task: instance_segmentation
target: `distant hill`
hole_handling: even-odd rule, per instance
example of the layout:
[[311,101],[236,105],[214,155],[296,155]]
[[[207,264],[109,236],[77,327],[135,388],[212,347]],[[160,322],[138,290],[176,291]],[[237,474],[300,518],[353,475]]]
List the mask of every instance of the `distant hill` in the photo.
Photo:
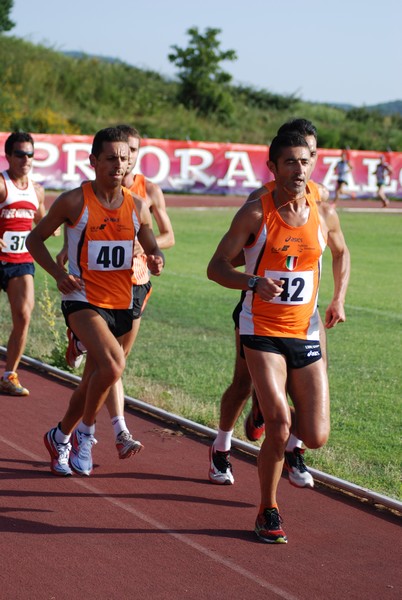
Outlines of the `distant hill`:
[[365,107],[369,110],[375,110],[385,115],[398,114],[402,115],[402,100],[397,100],[389,102]]
[[114,63],[123,64],[123,61],[117,58],[107,56],[90,54],[80,51],[63,51],[62,54],[69,57],[77,59],[81,59],[86,58],[95,59],[109,63]]
[[326,103],[326,105],[335,108],[345,111],[348,111],[358,109],[364,109],[368,111],[374,111],[378,112],[383,115],[388,115],[397,114],[402,115],[402,100],[397,100],[389,102],[372,105],[364,105],[360,107],[356,107],[355,105],[343,103]]

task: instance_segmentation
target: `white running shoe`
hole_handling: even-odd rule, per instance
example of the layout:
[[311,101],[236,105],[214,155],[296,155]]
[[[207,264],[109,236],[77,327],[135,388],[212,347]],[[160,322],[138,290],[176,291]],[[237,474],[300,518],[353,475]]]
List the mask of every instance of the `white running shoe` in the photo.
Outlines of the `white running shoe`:
[[124,430],[116,437],[116,446],[118,453],[120,459],[125,459],[140,452],[144,447],[139,441],[135,440],[132,436],[128,431]]
[[44,442],[51,458],[51,472],[56,475],[61,476],[70,476],[73,474],[69,466],[69,455],[72,447],[70,443],[62,444],[64,443],[57,443],[54,438],[54,434],[57,428],[53,428],[44,435]]
[[314,481],[312,476],[305,464],[303,456],[305,450],[297,447],[293,451],[285,452],[285,457],[284,466],[288,472],[289,482],[293,485],[300,488],[308,487],[313,488],[314,486]]
[[79,474],[88,476],[92,473],[93,467],[92,452],[92,446],[98,443],[94,436],[95,435],[81,433],[77,428],[73,433],[71,438],[72,444],[72,450],[70,456],[70,465],[73,470]]
[[234,484],[234,478],[232,470],[232,466],[229,460],[230,456],[230,452],[215,451],[213,445],[209,449],[210,466],[208,475],[210,482],[220,485],[230,485]]

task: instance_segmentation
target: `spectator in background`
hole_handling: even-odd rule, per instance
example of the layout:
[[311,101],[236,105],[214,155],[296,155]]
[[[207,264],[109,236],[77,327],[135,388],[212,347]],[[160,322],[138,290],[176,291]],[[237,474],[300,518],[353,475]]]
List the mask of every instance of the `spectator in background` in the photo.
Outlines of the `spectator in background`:
[[8,341],[5,371],[0,380],[0,392],[15,396],[28,396],[30,391],[20,384],[17,372],[18,366],[26,345],[31,316],[34,306],[34,275],[35,269],[32,257],[25,246],[25,240],[32,228],[33,223],[38,223],[45,214],[44,200],[45,196],[43,187],[31,179],[29,175],[34,155],[34,142],[32,136],[25,132],[14,132],[5,141],[5,155],[10,167],[1,173],[0,180],[0,286],[7,294],[11,310],[12,328]]
[[377,185],[378,187],[377,196],[381,201],[384,207],[389,206],[389,200],[386,195],[384,189],[385,181],[388,175],[391,175],[392,172],[392,168],[389,163],[386,162],[384,155],[381,155],[379,164],[378,164],[374,173],[377,179]]

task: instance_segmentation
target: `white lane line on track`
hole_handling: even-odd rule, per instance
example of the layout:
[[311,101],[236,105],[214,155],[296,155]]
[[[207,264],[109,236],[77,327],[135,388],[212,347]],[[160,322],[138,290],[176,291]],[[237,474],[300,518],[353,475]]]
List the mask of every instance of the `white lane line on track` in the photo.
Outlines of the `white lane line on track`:
[[[109,496],[92,484],[87,479],[77,476],[69,479],[75,484],[83,488],[100,497],[107,502],[131,514],[156,529],[160,530],[162,534],[167,534],[213,561],[222,565],[239,575],[257,584],[261,587],[286,600],[299,600],[297,597],[242,567],[230,559],[224,557],[194,541],[186,535],[171,529],[165,524],[152,518],[122,501]],[[43,456],[39,456],[21,447],[0,435],[0,441],[17,451],[31,459],[39,462],[43,462]]]

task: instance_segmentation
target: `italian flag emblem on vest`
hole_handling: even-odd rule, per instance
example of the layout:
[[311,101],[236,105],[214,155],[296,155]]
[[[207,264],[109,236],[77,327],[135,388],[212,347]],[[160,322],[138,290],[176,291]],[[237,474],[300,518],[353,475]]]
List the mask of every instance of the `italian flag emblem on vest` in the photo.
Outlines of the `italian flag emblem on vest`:
[[296,267],[298,259],[298,257],[292,256],[288,256],[286,259],[286,268],[291,271],[293,271]]

